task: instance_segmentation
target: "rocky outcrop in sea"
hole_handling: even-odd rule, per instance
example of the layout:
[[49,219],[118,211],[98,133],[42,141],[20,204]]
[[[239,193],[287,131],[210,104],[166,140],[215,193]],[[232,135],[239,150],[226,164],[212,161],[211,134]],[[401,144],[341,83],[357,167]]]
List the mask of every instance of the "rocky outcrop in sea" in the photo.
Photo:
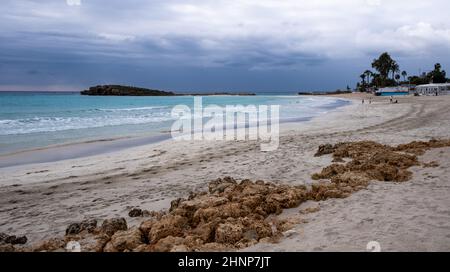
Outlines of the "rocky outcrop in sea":
[[89,90],[82,91],[80,95],[99,96],[174,96],[176,93],[170,92],[141,88],[135,87],[116,85],[99,85],[94,87],[90,87]]

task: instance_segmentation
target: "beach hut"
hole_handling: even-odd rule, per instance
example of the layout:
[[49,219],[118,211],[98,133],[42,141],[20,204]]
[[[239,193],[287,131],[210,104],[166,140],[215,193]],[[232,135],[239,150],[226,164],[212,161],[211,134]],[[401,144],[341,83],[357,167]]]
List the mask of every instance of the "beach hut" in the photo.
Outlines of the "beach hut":
[[440,84],[430,84],[420,85],[416,86],[415,91],[417,94],[422,95],[449,95],[450,93],[450,83],[444,83]]

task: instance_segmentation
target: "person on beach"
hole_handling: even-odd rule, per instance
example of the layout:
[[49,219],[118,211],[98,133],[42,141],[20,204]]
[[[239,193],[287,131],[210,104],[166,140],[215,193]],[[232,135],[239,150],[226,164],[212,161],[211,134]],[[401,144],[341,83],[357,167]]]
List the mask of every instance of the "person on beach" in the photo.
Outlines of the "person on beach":
[[390,96],[390,103],[393,103],[393,96]]

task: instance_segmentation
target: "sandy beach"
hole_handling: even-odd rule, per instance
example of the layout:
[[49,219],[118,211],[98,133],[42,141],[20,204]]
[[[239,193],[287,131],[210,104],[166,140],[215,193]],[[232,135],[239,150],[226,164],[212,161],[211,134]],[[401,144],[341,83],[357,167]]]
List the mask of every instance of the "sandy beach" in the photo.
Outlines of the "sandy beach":
[[[128,217],[128,213],[134,206],[151,211],[167,210],[174,199],[188,196],[190,192],[207,190],[209,181],[229,176],[237,180],[249,179],[288,185],[301,185],[314,183],[310,176],[332,163],[331,156],[314,157],[319,145],[369,140],[388,145],[395,145],[418,141],[428,141],[432,139],[450,139],[450,96],[430,97],[398,97],[399,104],[390,104],[388,97],[372,97],[372,104],[368,103],[367,95],[352,94],[339,96],[354,101],[351,105],[340,108],[306,122],[281,124],[280,147],[274,152],[261,152],[258,143],[250,141],[234,142],[177,142],[166,140],[158,143],[129,148],[111,153],[62,161],[0,168],[0,232],[27,236],[30,244],[63,234],[70,223],[92,218],[100,220],[116,217],[126,217],[129,226],[138,225],[142,219]],[[356,192],[347,198],[305,203],[296,208],[284,210],[280,217],[298,216],[308,206],[318,211],[301,215],[301,221],[276,243],[259,243],[243,250],[258,251],[365,251],[369,241],[378,241],[382,251],[450,251],[450,147],[429,150],[419,157],[420,162],[438,162],[436,167],[415,166],[410,169],[413,173],[412,179],[403,183],[385,182],[371,182],[367,189]]]

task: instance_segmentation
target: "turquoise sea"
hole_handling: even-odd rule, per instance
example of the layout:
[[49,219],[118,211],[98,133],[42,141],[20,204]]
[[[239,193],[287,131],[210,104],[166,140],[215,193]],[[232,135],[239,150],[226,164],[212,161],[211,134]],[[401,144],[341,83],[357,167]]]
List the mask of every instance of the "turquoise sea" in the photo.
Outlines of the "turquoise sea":
[[[0,92],[0,154],[6,154],[24,150],[34,149],[48,146],[91,141],[98,141],[123,137],[160,135],[170,130],[174,120],[171,116],[171,111],[174,106],[182,104],[192,107],[195,98],[191,96],[163,97],[112,97],[106,96],[98,97],[82,96],[77,93],[23,92]],[[209,96],[203,97],[203,106],[212,104],[220,106],[231,105],[280,105],[280,117],[282,122],[288,122],[303,121],[349,103],[344,100],[325,97],[309,97],[282,95],[259,95],[255,96]]]
[[379,96],[404,96],[409,95],[409,92],[384,92]]

